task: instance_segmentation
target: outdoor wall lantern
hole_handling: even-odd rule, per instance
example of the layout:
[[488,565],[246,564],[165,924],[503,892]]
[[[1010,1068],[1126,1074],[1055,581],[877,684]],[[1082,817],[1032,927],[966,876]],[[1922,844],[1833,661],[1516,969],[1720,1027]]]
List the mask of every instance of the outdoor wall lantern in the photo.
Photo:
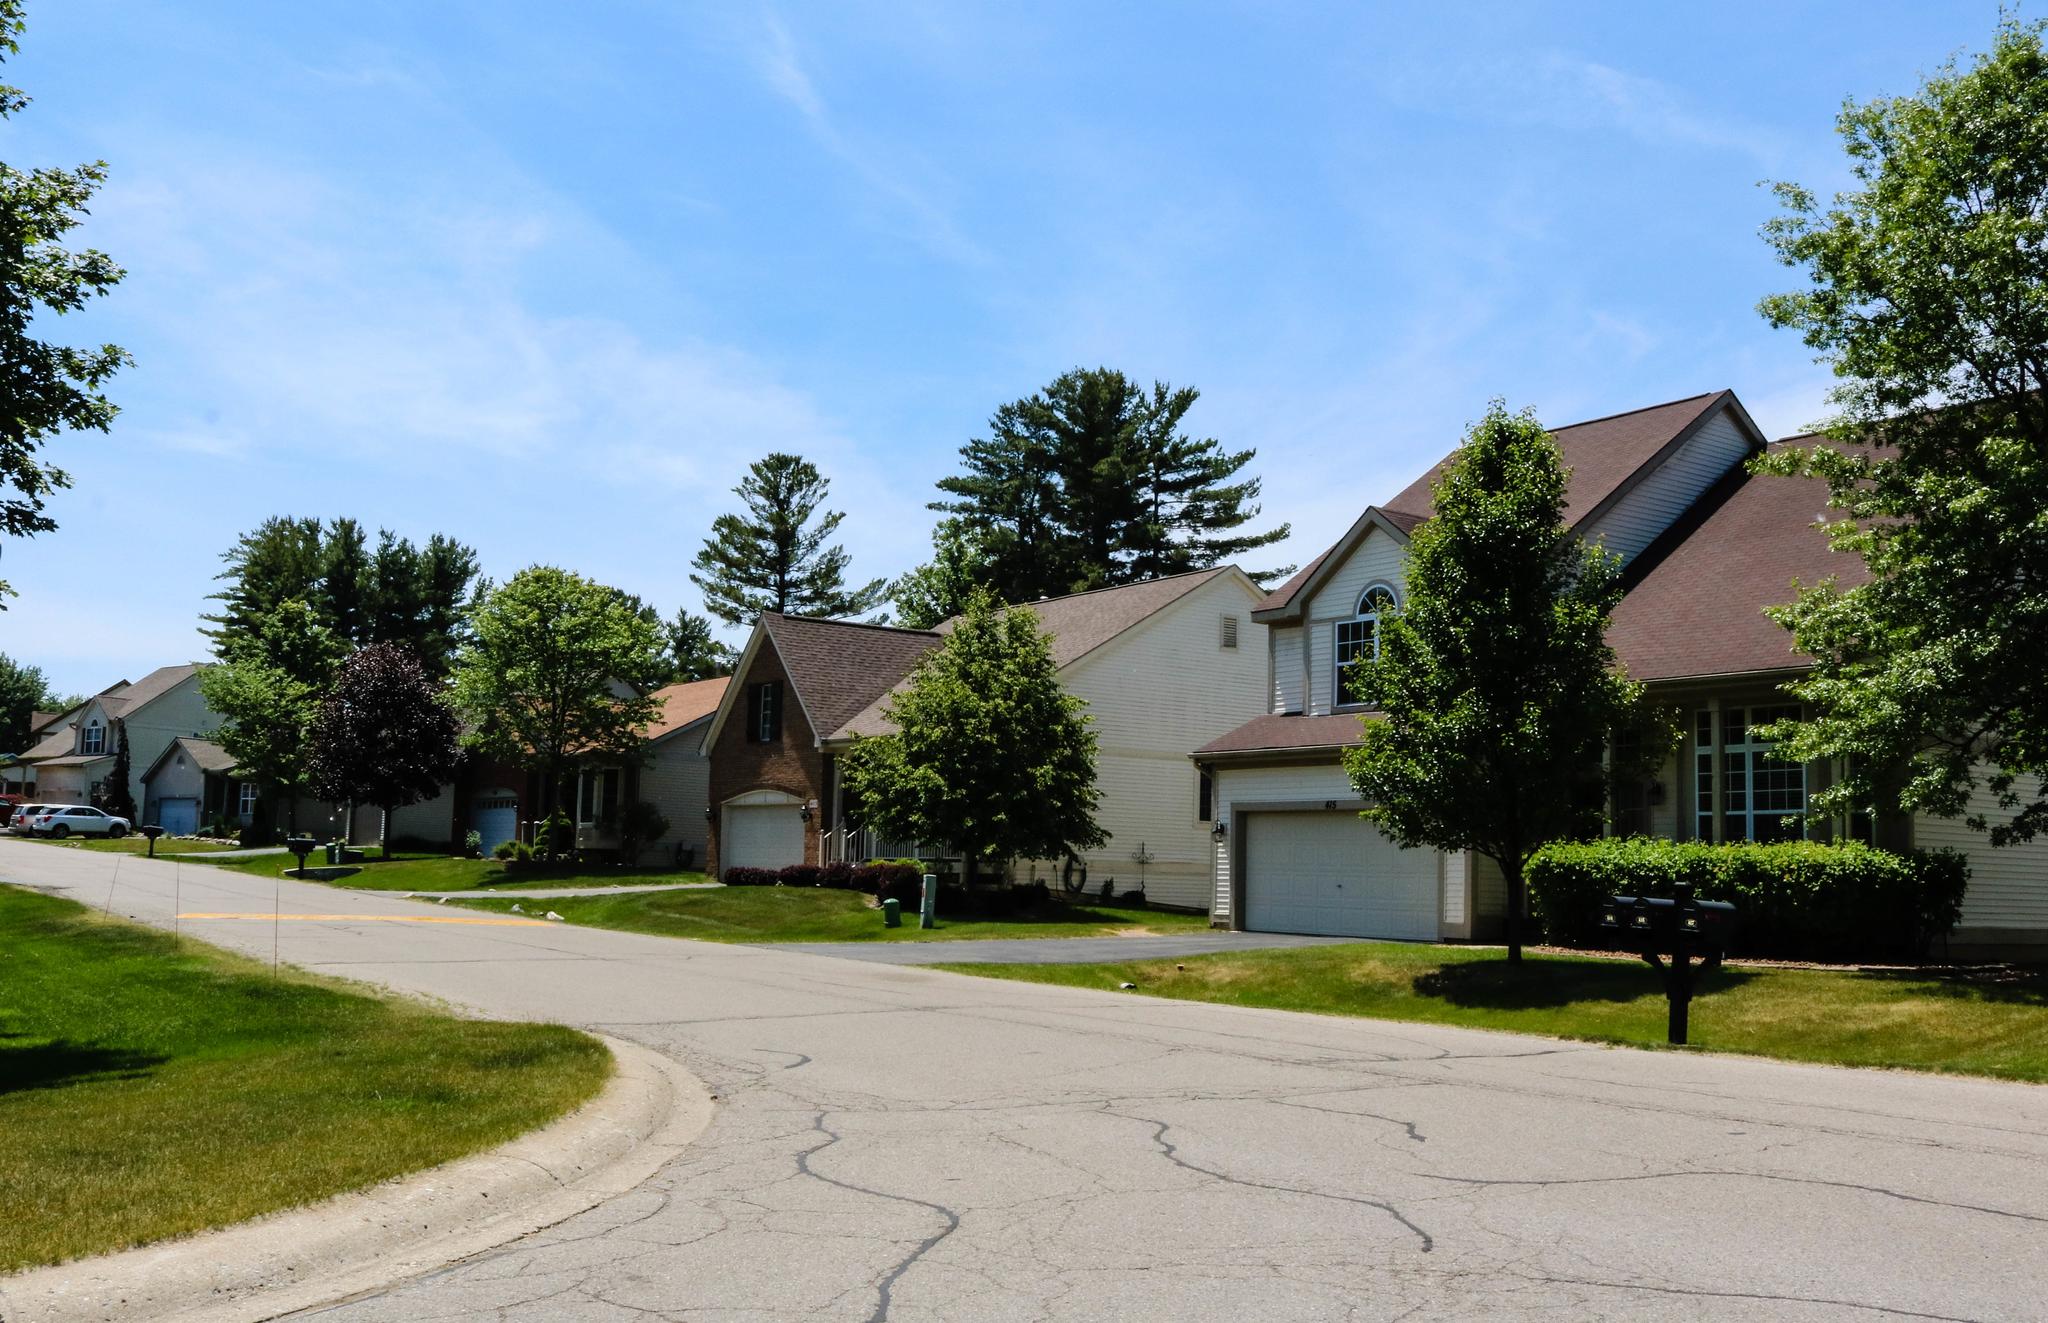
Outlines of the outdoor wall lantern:
[[1211,836],[1213,841],[1220,843],[1228,837],[1228,826],[1226,821],[1220,818],[1212,825]]
[[1645,787],[1645,802],[1651,806],[1661,806],[1665,798],[1665,787],[1661,780],[1653,779]]
[[806,822],[813,821],[818,807],[818,800],[812,799],[806,801],[800,808],[801,819]]

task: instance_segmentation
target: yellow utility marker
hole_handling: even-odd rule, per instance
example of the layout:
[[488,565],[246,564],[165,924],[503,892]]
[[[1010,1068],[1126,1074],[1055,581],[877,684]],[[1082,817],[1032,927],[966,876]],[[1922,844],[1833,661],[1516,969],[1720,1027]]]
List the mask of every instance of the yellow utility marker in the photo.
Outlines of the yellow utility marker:
[[354,914],[297,914],[188,912],[179,914],[177,918],[187,920],[307,921],[385,922],[410,923],[490,925],[499,926],[551,926],[547,921],[538,919],[446,916],[405,916]]

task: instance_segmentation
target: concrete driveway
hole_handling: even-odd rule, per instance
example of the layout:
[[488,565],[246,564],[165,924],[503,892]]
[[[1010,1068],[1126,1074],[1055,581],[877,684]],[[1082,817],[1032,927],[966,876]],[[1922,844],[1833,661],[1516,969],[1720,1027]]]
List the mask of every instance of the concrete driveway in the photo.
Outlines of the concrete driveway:
[[[285,883],[280,941],[285,961],[443,998],[495,1016],[552,1017],[638,1040],[688,1065],[720,1095],[716,1120],[692,1150],[638,1190],[545,1232],[435,1274],[320,1312],[323,1320],[887,1319],[891,1320],[1552,1318],[2039,1319],[2048,1287],[2048,1089],[1596,1047],[1505,1035],[1180,1003],[562,926],[510,926],[386,896]],[[183,920],[190,934],[268,955],[270,884],[210,869],[112,858],[0,842],[0,875],[166,925],[178,873],[184,911],[261,917]]]
[[1226,932],[1163,933],[1148,936],[870,942],[786,943],[759,944],[758,949],[904,965],[976,962],[1008,964],[1116,962],[1265,949],[1284,949],[1343,943],[1354,939],[1277,934]]

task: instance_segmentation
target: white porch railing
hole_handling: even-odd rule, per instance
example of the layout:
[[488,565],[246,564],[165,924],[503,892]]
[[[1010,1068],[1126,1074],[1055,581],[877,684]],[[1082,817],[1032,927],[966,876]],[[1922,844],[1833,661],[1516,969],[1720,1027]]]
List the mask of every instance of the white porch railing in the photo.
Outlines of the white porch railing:
[[843,828],[820,831],[819,862],[824,865],[843,863],[859,864],[869,860],[924,857],[926,853],[918,843],[889,841],[871,831]]

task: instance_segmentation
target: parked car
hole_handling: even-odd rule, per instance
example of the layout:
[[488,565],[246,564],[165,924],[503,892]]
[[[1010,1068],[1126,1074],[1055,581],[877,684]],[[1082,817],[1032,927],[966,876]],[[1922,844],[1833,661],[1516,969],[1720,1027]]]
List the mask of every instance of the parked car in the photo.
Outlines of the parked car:
[[31,834],[61,840],[73,835],[94,835],[117,839],[127,835],[132,826],[128,819],[110,815],[99,809],[80,805],[44,806],[31,820]]
[[27,803],[17,806],[8,825],[8,830],[11,834],[27,836],[32,834],[32,820],[47,806],[34,803]]

